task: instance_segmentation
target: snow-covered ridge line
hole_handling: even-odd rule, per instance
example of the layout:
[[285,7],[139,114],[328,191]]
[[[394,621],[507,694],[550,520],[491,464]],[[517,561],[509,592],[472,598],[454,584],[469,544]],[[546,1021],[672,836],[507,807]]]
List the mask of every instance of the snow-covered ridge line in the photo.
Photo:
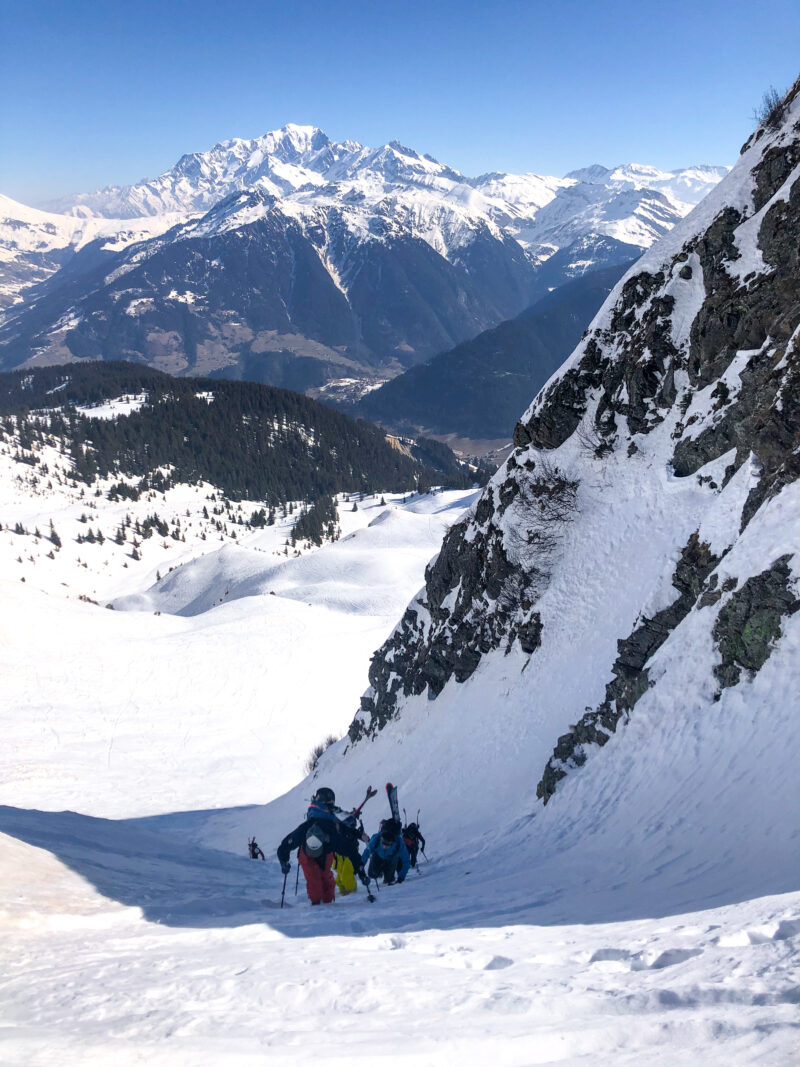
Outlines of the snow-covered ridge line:
[[353,141],[333,142],[317,127],[290,124],[251,140],[235,139],[221,142],[207,151],[183,156],[175,166],[157,178],[135,185],[110,187],[50,202],[49,209],[61,212],[87,213],[122,218],[132,211],[135,215],[160,214],[166,211],[206,210],[237,189],[259,188],[273,196],[284,196],[302,191],[310,193],[332,183],[363,182],[362,190],[395,184],[437,189],[457,198],[475,203],[474,193],[525,212],[548,204],[557,190],[579,184],[615,186],[620,189],[652,189],[665,192],[677,203],[694,205],[729,168],[698,166],[666,172],[650,166],[628,164],[612,168],[593,166],[558,179],[531,173],[517,175],[492,172],[474,179],[394,141],[374,149]]
[[[697,780],[717,778],[712,753],[719,734],[702,726],[713,718],[743,752],[755,741],[738,717],[742,709],[772,710],[771,693],[800,692],[800,465],[797,460],[800,402],[800,371],[797,239],[800,230],[800,81],[786,97],[780,121],[760,128],[729,175],[672,233],[651,248],[617,285],[571,358],[540,392],[517,426],[514,452],[488,485],[471,517],[451,530],[426,575],[426,584],[371,665],[369,687],[350,730],[351,741],[410,734],[419,753],[468,708],[486,707],[496,729],[526,752],[501,788],[476,765],[464,771],[476,787],[523,794],[525,774],[536,776],[538,797],[571,827],[601,791],[610,825],[624,818],[622,806],[657,817],[657,806],[642,788],[648,762],[658,757],[649,733],[677,760],[693,759],[680,746],[683,731],[700,731]],[[796,693],[791,704],[790,753],[799,752]],[[713,845],[722,864],[735,827],[729,824]],[[755,775],[773,776],[771,757],[761,750]],[[716,800],[707,792],[701,821],[712,826]],[[734,779],[725,788],[736,808],[745,802]],[[631,760],[643,769],[629,784]],[[691,762],[674,773],[692,773]]]
[[[285,564],[317,551],[320,545],[294,531],[298,520],[310,507],[311,501],[293,500],[272,508],[261,499],[232,498],[215,484],[181,481],[172,466],[155,467],[145,478],[117,472],[87,481],[78,477],[72,448],[62,449],[60,439],[49,432],[50,417],[57,411],[31,412],[23,424],[14,415],[0,418],[0,578],[20,580],[51,595],[74,597],[124,609],[192,615],[211,609],[214,605],[265,591],[288,597],[307,595],[292,593],[295,569]],[[376,519],[398,521],[394,511],[429,514],[471,494],[459,491],[434,494],[337,494],[339,513],[333,538],[323,531],[321,543],[337,541],[343,528],[347,538]],[[75,409],[88,417],[102,420],[120,418],[140,409],[148,400],[146,395],[126,396]],[[327,594],[330,610],[346,610],[347,602],[391,600],[385,592],[363,595],[350,587],[342,571],[340,592]],[[312,431],[275,419],[274,440],[293,433],[313,444]],[[403,548],[404,538],[399,529],[387,527],[377,540]],[[30,435],[31,424],[43,431],[35,439]],[[213,394],[197,394],[211,403]]]
[[[188,155],[158,178],[132,186],[107,188],[54,202],[56,210],[124,217],[133,215],[207,211],[224,198],[241,190],[258,189],[272,199],[296,203],[298,209],[337,207],[344,210],[349,224],[384,205],[383,212],[404,220],[414,231],[448,259],[468,239],[478,220],[500,227],[541,258],[592,224],[596,231],[644,248],[696,202],[727,172],[725,167],[695,167],[669,172],[632,163],[612,169],[595,167],[562,178],[492,173],[474,179],[394,141],[374,150],[351,141],[334,143],[319,128],[289,125],[254,139],[225,141],[205,152]],[[533,225],[539,211],[558,198],[560,204],[538,228]],[[663,211],[652,212],[653,195],[663,200]]]
[[[726,167],[694,167],[670,173],[635,164],[613,168],[592,167],[563,178],[492,173],[472,179],[395,141],[374,150],[352,141],[332,142],[319,128],[290,125],[251,140],[225,140],[208,151],[183,156],[175,166],[157,178],[131,186],[107,188],[50,202],[47,213],[0,197],[0,256],[7,264],[22,261],[26,268],[4,282],[0,294],[7,304],[20,304],[25,289],[49,277],[59,264],[43,265],[34,258],[69,249],[74,253],[92,241],[105,238],[104,249],[116,251],[137,240],[163,233],[187,216],[208,213],[218,202],[240,191],[257,190],[305,218],[337,208],[351,231],[369,235],[369,220],[377,214],[394,220],[450,260],[457,256],[459,248],[473,240],[477,226],[490,226],[515,239],[537,262],[589,230],[645,248],[720,179]],[[250,211],[222,226],[243,226],[258,216]],[[326,257],[333,273],[341,271],[331,255]],[[552,204],[538,224],[538,212]]]

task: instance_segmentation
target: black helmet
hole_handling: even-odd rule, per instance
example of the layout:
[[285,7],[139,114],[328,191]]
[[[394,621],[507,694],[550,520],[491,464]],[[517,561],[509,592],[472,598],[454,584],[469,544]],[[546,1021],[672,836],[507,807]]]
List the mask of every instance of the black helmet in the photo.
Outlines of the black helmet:
[[327,787],[322,787],[317,790],[312,799],[313,801],[324,804],[329,805],[335,804],[335,794],[333,790]]
[[394,843],[399,835],[399,827],[397,821],[393,819],[390,819],[381,821],[380,831],[381,839],[384,845],[390,845]]

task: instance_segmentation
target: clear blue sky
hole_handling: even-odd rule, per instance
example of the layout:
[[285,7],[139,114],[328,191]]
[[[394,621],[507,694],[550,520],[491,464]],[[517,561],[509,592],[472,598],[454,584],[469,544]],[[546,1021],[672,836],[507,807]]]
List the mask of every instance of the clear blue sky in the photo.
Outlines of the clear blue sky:
[[373,146],[395,138],[473,175],[492,169],[556,174],[597,161],[609,165],[632,160],[672,168],[696,162],[732,163],[752,124],[751,116],[766,87],[786,88],[800,72],[800,3],[796,0],[636,0],[552,0],[461,0],[282,0],[229,0],[0,0],[0,192],[31,204],[55,195],[156,176],[185,152],[201,150],[232,136],[252,137],[290,121],[321,126],[333,139],[351,138]]

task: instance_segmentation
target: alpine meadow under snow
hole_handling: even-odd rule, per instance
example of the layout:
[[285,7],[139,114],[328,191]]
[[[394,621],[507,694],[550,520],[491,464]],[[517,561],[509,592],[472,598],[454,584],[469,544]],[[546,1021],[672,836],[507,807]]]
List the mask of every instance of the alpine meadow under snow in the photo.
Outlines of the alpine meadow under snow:
[[[755,131],[731,172],[619,280],[577,348],[519,419],[512,453],[484,490],[338,497],[339,539],[290,545],[296,501],[256,527],[242,522],[266,501],[231,499],[200,478],[173,481],[164,467],[133,500],[114,488],[121,478],[79,473],[60,438],[22,439],[18,414],[6,422],[0,449],[0,654],[4,688],[0,824],[2,1061],[11,1064],[469,1063],[520,1064],[794,1064],[798,1056],[800,897],[800,555],[800,82]],[[388,813],[382,785],[390,780],[412,818],[419,807],[429,856],[405,883],[312,909],[281,875],[273,851],[323,784],[349,809],[372,784],[380,794],[363,809],[368,830]],[[173,184],[163,182],[82,199],[84,209],[173,210]],[[141,397],[107,397],[102,416],[132,419]],[[329,732],[340,736],[302,781],[305,756]],[[336,167],[368,150],[317,143]],[[440,181],[441,165],[416,156],[414,169]],[[255,834],[268,862],[247,859],[247,838]],[[158,535],[132,542],[158,508]],[[229,172],[208,170],[210,196]],[[594,168],[573,181],[605,180]]]

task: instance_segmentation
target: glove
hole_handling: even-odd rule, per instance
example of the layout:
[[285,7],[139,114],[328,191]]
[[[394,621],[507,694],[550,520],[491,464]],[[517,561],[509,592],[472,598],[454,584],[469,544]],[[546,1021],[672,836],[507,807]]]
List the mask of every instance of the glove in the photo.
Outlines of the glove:
[[369,879],[363,867],[357,872],[357,873],[360,880],[364,886],[369,887]]
[[291,869],[291,865],[289,861],[285,861],[280,864],[281,871],[285,876],[289,873]]

